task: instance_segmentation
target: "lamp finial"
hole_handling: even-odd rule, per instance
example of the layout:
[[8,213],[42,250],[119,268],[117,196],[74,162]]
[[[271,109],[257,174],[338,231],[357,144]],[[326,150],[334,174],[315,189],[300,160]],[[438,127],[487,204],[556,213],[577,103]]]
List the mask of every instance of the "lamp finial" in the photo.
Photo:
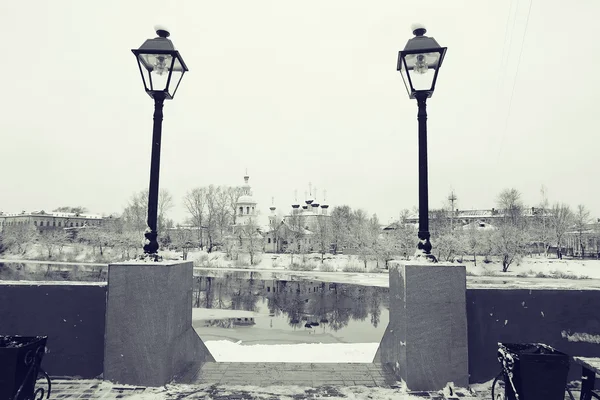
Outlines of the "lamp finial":
[[414,35],[419,36],[423,36],[427,31],[423,23],[414,23],[411,25],[411,29]]
[[170,36],[170,33],[168,29],[163,25],[158,24],[154,26],[154,28],[158,36],[162,38],[166,38]]

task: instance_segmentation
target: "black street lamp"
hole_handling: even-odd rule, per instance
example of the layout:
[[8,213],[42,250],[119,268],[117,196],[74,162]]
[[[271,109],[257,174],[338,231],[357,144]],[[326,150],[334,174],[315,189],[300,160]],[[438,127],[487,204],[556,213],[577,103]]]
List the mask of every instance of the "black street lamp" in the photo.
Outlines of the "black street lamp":
[[181,56],[175,49],[172,42],[167,37],[171,35],[166,29],[157,26],[155,29],[158,37],[146,40],[139,49],[131,49],[136,57],[146,93],[154,100],[154,116],[150,176],[148,207],[147,228],[145,234],[147,241],[144,247],[144,253],[158,262],[157,220],[159,188],[160,154],[164,100],[173,98],[185,73],[188,69]]
[[434,38],[425,36],[426,30],[422,25],[413,25],[413,32],[415,37],[410,39],[403,50],[399,52],[397,70],[400,71],[410,98],[417,100],[418,107],[419,147],[419,226],[416,258],[423,257],[436,262],[431,252],[432,247],[430,240],[428,206],[428,180],[427,157],[427,123],[426,100],[433,95],[438,74],[444,58],[447,48],[439,45]]

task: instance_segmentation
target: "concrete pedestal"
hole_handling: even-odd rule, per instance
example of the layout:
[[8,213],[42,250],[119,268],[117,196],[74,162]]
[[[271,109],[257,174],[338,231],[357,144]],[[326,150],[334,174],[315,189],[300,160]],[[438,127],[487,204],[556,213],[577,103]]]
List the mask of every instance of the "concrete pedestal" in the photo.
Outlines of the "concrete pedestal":
[[389,266],[390,300],[390,321],[374,361],[388,363],[411,391],[431,391],[441,389],[452,381],[455,387],[468,387],[468,352],[466,302],[466,267],[454,264],[425,264],[390,262]]
[[104,372],[104,379],[124,384],[147,386],[162,386],[193,364],[215,360],[192,327],[192,296],[193,266],[192,262],[134,262],[109,264],[105,337]]

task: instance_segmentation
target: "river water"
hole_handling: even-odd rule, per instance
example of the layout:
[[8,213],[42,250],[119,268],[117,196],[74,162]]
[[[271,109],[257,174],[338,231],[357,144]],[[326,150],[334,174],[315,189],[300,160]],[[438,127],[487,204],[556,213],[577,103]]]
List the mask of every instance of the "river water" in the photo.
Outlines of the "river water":
[[[299,275],[278,272],[270,273],[245,271],[195,270],[193,285],[194,328],[204,340],[230,340],[247,344],[335,343],[371,343],[380,341],[389,320],[389,293],[387,288],[308,280]],[[17,280],[40,281],[82,281],[99,282],[106,281],[108,276],[108,266],[102,266],[30,263],[0,263],[0,280],[9,281]]]

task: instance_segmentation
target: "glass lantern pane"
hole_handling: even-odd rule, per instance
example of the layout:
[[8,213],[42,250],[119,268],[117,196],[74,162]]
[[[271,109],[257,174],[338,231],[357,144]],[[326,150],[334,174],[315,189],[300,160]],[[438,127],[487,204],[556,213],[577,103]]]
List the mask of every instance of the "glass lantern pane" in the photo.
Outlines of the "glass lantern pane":
[[[171,77],[171,79],[169,83],[168,92],[171,97],[175,97],[174,96],[177,90],[179,83],[181,80],[184,73],[184,72],[182,68],[178,70],[174,68]],[[176,64],[177,66],[177,61]]]
[[141,75],[145,90],[148,91],[150,88],[150,73],[145,67],[140,58],[138,58],[138,62]]
[[434,80],[436,74],[436,70],[429,68],[425,70],[418,70],[414,69],[409,72],[413,89],[416,91],[425,90],[431,90]]
[[440,52],[429,52],[431,53],[409,54],[405,56],[406,72],[410,78],[410,82],[414,91],[431,90],[432,88],[439,64],[440,56]]
[[157,91],[162,91],[166,89],[167,81],[172,61],[172,56],[169,54],[140,54],[138,58],[142,66],[148,73],[150,75],[148,84],[150,90]]
[[433,68],[437,68],[439,64],[440,53],[436,52],[429,52],[431,53],[412,54],[408,54],[405,58],[408,69],[412,69],[414,68],[418,69]]
[[173,67],[173,71],[183,71],[183,67],[178,57],[176,57],[175,60]]
[[403,62],[400,63],[401,66],[400,71],[406,90],[410,97],[412,90],[411,85],[407,71]]

